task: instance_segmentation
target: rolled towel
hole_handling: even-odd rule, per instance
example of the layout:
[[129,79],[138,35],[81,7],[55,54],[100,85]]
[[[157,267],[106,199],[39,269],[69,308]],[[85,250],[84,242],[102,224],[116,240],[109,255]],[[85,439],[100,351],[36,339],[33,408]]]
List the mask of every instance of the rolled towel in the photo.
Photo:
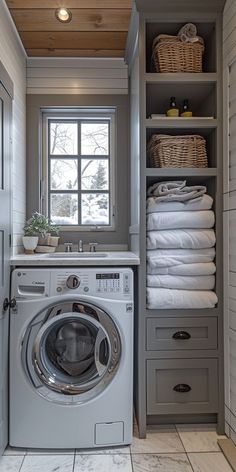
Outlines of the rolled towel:
[[177,202],[173,201],[169,202],[161,201],[157,198],[155,196],[147,198],[147,213],[161,212],[180,211],[186,211],[207,210],[211,210],[213,203],[213,198],[207,194],[203,195],[203,196],[196,199],[183,202]]
[[218,299],[216,295],[213,291],[203,291],[181,290],[168,289],[158,288],[147,288],[147,309],[190,309],[213,308],[217,303]]
[[182,249],[197,249],[210,248],[214,246],[216,241],[215,232],[213,229],[200,230],[196,229],[185,230],[179,229],[173,230],[169,230],[155,231],[147,231],[147,249]]
[[152,275],[176,275],[181,276],[179,275],[186,276],[201,276],[214,275],[216,271],[216,267],[214,262],[206,262],[204,263],[182,264],[177,265],[168,267],[156,267],[152,268],[150,264],[147,264],[147,274]]
[[185,264],[204,263],[213,262],[215,258],[215,248],[210,248],[206,249],[165,249],[147,250],[147,262],[150,268],[154,270],[155,268],[170,267]]
[[178,36],[182,42],[194,42],[198,41],[197,32],[197,26],[192,23],[188,23],[181,27],[181,28],[178,33]]
[[191,290],[213,290],[215,286],[215,275],[201,276],[192,276],[170,275],[147,275],[147,287],[152,287],[172,289]]
[[186,181],[168,181],[166,182],[159,182],[154,184],[148,188],[147,195],[150,196],[156,196],[159,201],[187,201],[198,198],[205,194],[207,190],[205,186],[186,186]]
[[215,223],[215,216],[213,210],[204,210],[206,211],[182,212],[163,212],[151,213],[147,215],[147,230],[150,231],[156,230],[177,229],[191,229],[198,228],[205,229],[212,228]]

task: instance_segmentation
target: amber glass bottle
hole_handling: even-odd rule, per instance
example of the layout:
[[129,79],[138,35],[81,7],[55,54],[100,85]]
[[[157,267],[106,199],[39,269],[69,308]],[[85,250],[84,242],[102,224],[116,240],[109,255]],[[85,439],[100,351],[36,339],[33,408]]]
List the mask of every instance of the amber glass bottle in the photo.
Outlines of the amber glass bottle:
[[181,113],[181,117],[192,117],[192,111],[190,111],[189,106],[189,100],[187,99],[186,98],[183,102],[183,112]]
[[166,113],[167,116],[170,117],[179,117],[179,110],[176,105],[176,101],[175,97],[172,96],[170,99],[170,104],[169,108]]

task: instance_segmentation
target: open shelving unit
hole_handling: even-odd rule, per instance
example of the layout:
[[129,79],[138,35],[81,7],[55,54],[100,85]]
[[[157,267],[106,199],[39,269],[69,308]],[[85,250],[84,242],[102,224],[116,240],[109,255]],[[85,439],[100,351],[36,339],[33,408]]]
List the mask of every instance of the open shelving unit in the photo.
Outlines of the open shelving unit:
[[[138,422],[140,437],[145,437],[147,424],[170,423],[181,421],[214,421],[218,423],[218,431],[222,433],[224,429],[223,396],[223,324],[222,241],[222,127],[221,20],[223,1],[199,0],[198,11],[191,0],[181,3],[183,11],[174,11],[171,0],[164,2],[157,0],[136,0],[137,8],[133,13],[127,48],[127,61],[129,66],[131,103],[131,222],[130,232],[131,249],[139,254],[141,263],[136,283],[135,358],[135,410]],[[155,182],[182,178],[190,184],[206,185],[208,193],[214,198],[216,245],[216,291],[219,302],[215,308],[194,310],[148,310],[146,306],[146,200],[147,188]],[[205,49],[202,73],[164,73],[154,72],[152,59],[152,40],[159,34],[176,34],[182,25],[188,22],[196,23],[199,36],[204,37]],[[198,134],[206,139],[208,162],[208,168],[152,168],[146,152],[147,144],[151,136],[158,133],[175,135]],[[163,115],[168,107],[170,96],[176,96],[178,106],[188,97],[193,113],[193,118],[170,118],[163,116],[155,118],[149,118],[153,114]],[[189,379],[190,392],[182,394],[173,391],[173,386],[182,382],[183,377]],[[191,338],[187,341],[173,341],[173,332],[184,329],[191,333]],[[148,11],[148,5],[153,7]]]

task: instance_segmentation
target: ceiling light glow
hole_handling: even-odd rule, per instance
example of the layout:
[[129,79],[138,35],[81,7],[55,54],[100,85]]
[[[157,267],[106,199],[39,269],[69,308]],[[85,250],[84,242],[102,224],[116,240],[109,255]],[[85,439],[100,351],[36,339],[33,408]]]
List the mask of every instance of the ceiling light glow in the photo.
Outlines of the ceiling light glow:
[[65,23],[66,23],[70,22],[72,18],[72,14],[70,10],[66,8],[60,8],[56,10],[55,14],[57,19],[62,22]]

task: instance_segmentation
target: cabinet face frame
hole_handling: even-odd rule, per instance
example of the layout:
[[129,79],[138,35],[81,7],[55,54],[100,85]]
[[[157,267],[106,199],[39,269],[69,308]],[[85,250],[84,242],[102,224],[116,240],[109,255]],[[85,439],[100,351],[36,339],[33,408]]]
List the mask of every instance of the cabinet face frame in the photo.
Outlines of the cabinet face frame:
[[[147,417],[147,393],[146,389],[147,373],[147,360],[165,359],[167,351],[147,351],[145,344],[146,322],[147,318],[160,319],[164,317],[172,317],[176,319],[180,316],[187,316],[180,310],[146,310],[146,303],[146,206],[146,187],[156,180],[180,179],[189,176],[192,182],[209,181],[214,188],[215,198],[215,208],[217,215],[216,229],[217,239],[217,279],[216,284],[219,303],[213,310],[191,310],[187,313],[190,318],[197,317],[199,318],[213,316],[217,318],[217,329],[219,336],[217,349],[192,351],[190,356],[203,358],[210,357],[218,363],[219,370],[216,385],[219,395],[219,407],[214,408],[218,422],[218,431],[222,433],[224,428],[223,393],[223,320],[222,313],[223,309],[222,270],[223,261],[222,246],[222,154],[222,64],[222,14],[214,10],[215,4],[205,13],[200,13],[192,7],[186,7],[184,13],[179,11],[170,13],[161,11],[157,13],[153,10],[149,13],[140,12],[135,18],[136,32],[134,44],[136,44],[138,57],[138,77],[139,91],[138,104],[139,116],[131,118],[131,127],[135,124],[139,126],[140,159],[139,168],[139,179],[137,183],[140,195],[139,204],[140,209],[139,219],[136,223],[136,236],[132,235],[131,241],[135,239],[136,243],[133,247],[140,253],[141,264],[139,270],[139,279],[137,285],[138,301],[137,328],[136,328],[138,343],[136,347],[137,356],[136,403],[135,407],[139,425],[140,437],[145,437]],[[146,114],[147,92],[147,84],[152,83],[158,84],[164,75],[151,72],[146,70],[146,24],[157,23],[183,24],[189,21],[205,24],[215,23],[215,71],[206,73],[197,74],[197,78],[192,79],[194,74],[175,74],[176,83],[181,83],[181,79],[189,83],[194,80],[204,83],[214,83],[215,91],[215,107],[217,120],[210,124],[216,133],[215,144],[216,159],[213,167],[205,169],[189,169],[176,171],[172,169],[156,169],[147,167],[146,160],[146,133],[150,124]],[[186,357],[182,350],[168,352],[168,358],[179,359],[181,363]],[[196,129],[200,125],[189,121],[189,126]],[[153,128],[160,126],[160,121],[153,120]],[[166,74],[166,81],[174,81],[170,74]],[[165,122],[161,128],[163,133],[167,126]],[[177,121],[173,124],[173,128],[178,126]],[[132,63],[129,69],[132,70]]]

